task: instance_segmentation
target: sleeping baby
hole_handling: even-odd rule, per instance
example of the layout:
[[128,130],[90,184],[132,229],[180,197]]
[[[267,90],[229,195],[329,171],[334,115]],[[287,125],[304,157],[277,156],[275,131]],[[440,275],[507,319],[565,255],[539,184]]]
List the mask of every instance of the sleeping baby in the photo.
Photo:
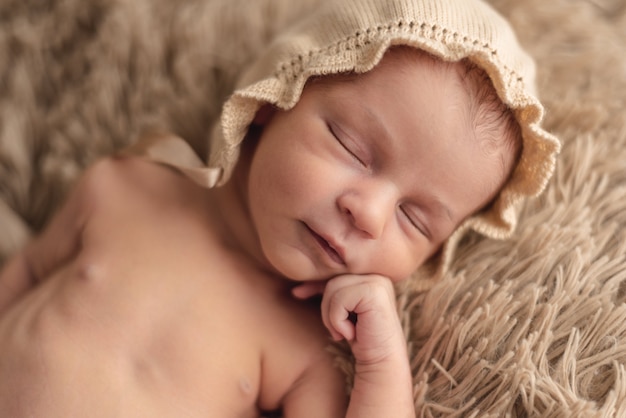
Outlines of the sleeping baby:
[[[533,92],[534,67],[504,20],[481,0],[330,0],[276,38],[243,75],[238,88],[223,106],[220,126],[212,134],[208,159],[199,158],[184,140],[167,133],[146,134],[134,146],[89,167],[45,230],[6,264],[0,276],[0,412],[9,417],[257,417],[267,414],[295,417],[415,417],[411,369],[395,301],[394,284],[406,282],[416,291],[426,291],[447,269],[461,235],[472,229],[493,238],[507,237],[515,226],[519,202],[542,191],[553,170],[559,142],[540,127],[543,109]],[[349,389],[328,348],[332,341],[347,341],[355,360],[354,382]]]

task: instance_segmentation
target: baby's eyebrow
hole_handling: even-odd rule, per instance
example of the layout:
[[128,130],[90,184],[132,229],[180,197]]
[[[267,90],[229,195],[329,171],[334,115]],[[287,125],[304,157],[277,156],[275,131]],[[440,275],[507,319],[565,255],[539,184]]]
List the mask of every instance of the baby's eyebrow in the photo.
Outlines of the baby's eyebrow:
[[[374,111],[372,108],[365,103],[359,102],[359,107],[365,116],[363,119],[369,131],[372,132],[377,139],[377,143],[393,144],[392,135],[387,125],[381,117],[379,113]],[[379,146],[379,151],[385,151],[383,147]]]

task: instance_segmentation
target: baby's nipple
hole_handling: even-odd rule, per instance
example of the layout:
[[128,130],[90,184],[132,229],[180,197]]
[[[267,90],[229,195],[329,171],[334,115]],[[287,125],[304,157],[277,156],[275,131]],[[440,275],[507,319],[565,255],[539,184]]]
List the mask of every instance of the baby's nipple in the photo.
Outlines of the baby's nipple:
[[239,388],[242,393],[247,396],[252,395],[252,385],[249,379],[245,377],[241,377],[239,381]]

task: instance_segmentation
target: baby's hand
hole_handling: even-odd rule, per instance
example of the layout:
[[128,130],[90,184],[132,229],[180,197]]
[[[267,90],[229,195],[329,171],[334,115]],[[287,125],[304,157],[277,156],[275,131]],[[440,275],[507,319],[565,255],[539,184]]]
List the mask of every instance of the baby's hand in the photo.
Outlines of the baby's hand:
[[340,275],[326,282],[311,282],[302,284],[293,289],[294,296],[303,299],[319,294],[323,294],[321,307],[322,319],[335,340],[345,339],[349,342],[356,361],[354,383],[351,393],[347,417],[415,417],[413,398],[412,376],[404,337],[396,308],[394,291],[392,283],[388,278],[378,275]]
[[357,362],[363,364],[379,364],[398,354],[398,348],[403,353],[404,339],[396,308],[394,289],[391,281],[384,276],[373,275],[342,275],[334,278],[325,283],[307,283],[294,288],[293,292],[294,296],[303,299],[319,293],[323,293],[321,308],[322,320],[336,342],[344,338],[348,341]]

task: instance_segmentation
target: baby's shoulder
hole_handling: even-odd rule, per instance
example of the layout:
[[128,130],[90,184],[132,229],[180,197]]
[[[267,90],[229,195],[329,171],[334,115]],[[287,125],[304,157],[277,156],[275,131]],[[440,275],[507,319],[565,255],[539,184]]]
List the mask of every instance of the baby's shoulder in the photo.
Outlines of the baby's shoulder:
[[109,201],[113,196],[131,193],[135,196],[141,195],[164,196],[174,190],[169,186],[178,186],[189,181],[185,179],[179,174],[170,169],[158,164],[136,157],[124,157],[112,156],[101,159],[88,168],[83,175],[77,186],[82,195],[92,201],[100,203],[102,200]]
[[161,212],[173,207],[195,207],[194,203],[198,204],[203,193],[198,193],[198,186],[178,172],[168,167],[137,157],[124,157],[112,156],[97,161],[84,172],[76,186],[73,193],[82,211],[89,217],[95,215],[100,216],[121,210],[129,215],[138,211],[145,214],[157,211]]

